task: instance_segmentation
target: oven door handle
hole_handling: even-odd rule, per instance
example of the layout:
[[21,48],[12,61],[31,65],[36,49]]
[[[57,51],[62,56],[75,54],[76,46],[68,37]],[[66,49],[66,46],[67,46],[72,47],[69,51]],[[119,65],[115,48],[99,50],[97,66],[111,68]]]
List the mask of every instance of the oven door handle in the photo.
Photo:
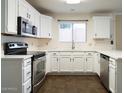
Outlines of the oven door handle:
[[36,87],[40,84],[41,84],[41,83],[45,78],[45,74],[43,78],[43,79],[33,86]]
[[46,61],[46,57],[41,57],[33,60],[35,61],[39,60]]

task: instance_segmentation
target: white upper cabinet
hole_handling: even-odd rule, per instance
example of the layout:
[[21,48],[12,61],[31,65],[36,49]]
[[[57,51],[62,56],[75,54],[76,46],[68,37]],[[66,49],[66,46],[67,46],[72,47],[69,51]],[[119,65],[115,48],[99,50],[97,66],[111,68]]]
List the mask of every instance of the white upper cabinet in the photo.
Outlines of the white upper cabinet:
[[19,0],[19,16],[20,16],[28,20],[34,25],[34,10],[35,10],[27,1],[23,0]]
[[40,37],[43,38],[51,38],[52,28],[52,17],[41,14],[41,20],[40,18],[41,24],[41,32]]
[[111,30],[111,25],[112,17],[108,16],[95,16],[93,17],[94,29],[94,38],[98,39],[96,38],[101,39],[110,39],[110,36],[111,32],[110,34]]
[[34,16],[34,24],[37,28],[37,37],[40,37],[41,28],[39,27],[41,27],[40,24],[41,23],[40,20],[40,13],[38,11],[34,11],[35,15]]
[[19,14],[18,15],[26,19],[28,18],[28,12],[27,5],[25,0],[19,0],[19,13],[18,11]]
[[2,2],[1,7],[2,5],[2,11],[1,9],[2,13],[2,20],[1,18],[2,22],[2,26],[1,24],[2,30],[2,32],[5,33],[13,34],[17,34],[17,14],[18,10],[17,12],[18,8],[18,0],[2,0],[1,4]]

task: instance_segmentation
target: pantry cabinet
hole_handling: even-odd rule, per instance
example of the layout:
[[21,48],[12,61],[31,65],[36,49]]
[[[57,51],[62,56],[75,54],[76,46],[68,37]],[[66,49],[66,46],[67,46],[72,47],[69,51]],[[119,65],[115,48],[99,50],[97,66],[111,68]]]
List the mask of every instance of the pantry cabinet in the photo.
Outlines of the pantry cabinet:
[[110,34],[112,27],[112,17],[108,16],[95,16],[93,17],[94,29],[94,37],[93,35],[94,39],[110,39],[111,32]]
[[18,7],[18,0],[2,0],[1,3],[1,8],[2,6],[1,10],[2,14],[1,15],[2,25],[1,23],[2,33],[14,34],[17,34],[17,21]]

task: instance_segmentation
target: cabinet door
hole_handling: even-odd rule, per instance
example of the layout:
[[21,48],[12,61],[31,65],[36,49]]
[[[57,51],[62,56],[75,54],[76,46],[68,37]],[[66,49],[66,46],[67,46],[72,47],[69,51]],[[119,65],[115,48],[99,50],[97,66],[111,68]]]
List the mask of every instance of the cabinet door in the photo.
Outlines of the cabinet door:
[[109,17],[104,17],[106,16],[102,17],[94,17],[94,38],[110,38],[110,34],[111,30],[110,32],[111,28],[111,18]]
[[94,61],[94,65],[93,69],[94,67],[94,72],[98,74],[100,77],[100,54],[99,53],[95,53]]
[[67,72],[72,71],[72,66],[71,57],[66,56],[64,57],[64,56],[59,58],[61,59],[59,60],[60,62],[60,66],[59,64],[60,70],[61,71],[62,71],[66,72],[67,70]]
[[115,79],[116,75],[116,70],[115,66],[114,66],[110,64],[109,67],[109,86],[110,90],[112,93],[116,93],[116,86],[115,88],[116,84],[115,81],[116,83],[116,77]]
[[37,11],[35,11],[34,20],[34,24],[37,28],[37,37],[40,37],[41,30],[40,27],[40,13]]
[[29,3],[27,3],[28,13],[28,18],[27,18],[32,25],[34,25],[34,24],[35,12],[34,14],[35,10]]
[[93,57],[86,57],[86,66],[85,64],[86,68],[86,72],[93,72],[93,60],[94,62]]
[[52,57],[52,62],[51,67],[51,71],[55,72],[59,71],[59,62],[58,64],[59,60],[58,62],[58,57]]
[[41,13],[41,21],[40,19],[41,23],[41,31],[40,36],[41,38],[45,38],[46,36],[45,29],[46,31],[46,26],[45,15],[42,15]]
[[19,0],[19,16],[20,16],[26,19],[28,18],[28,11],[27,7],[26,2],[25,0]]
[[47,28],[48,38],[51,38],[52,28],[52,17],[48,16],[47,17]]
[[72,64],[73,68],[72,66],[73,71],[84,71],[85,69],[84,70],[85,65],[84,67],[85,63],[85,58],[83,57],[73,57],[73,61]]
[[7,30],[7,33],[10,33],[17,34],[17,15],[18,5],[18,1],[16,0],[7,0],[8,2],[8,13],[7,18],[8,16],[7,21],[7,28],[6,26]]

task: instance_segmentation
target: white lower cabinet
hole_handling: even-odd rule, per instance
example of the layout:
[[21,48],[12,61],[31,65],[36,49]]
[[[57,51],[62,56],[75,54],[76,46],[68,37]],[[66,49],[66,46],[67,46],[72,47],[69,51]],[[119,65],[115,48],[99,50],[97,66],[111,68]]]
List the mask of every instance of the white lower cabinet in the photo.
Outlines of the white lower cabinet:
[[115,90],[115,78],[116,74],[115,76],[116,72],[115,74],[116,70],[115,66],[114,66],[110,64],[109,67],[109,89],[110,89],[112,93],[116,93]]
[[73,57],[73,64],[72,62],[73,67],[73,71],[85,71],[85,58],[80,56],[78,57]]
[[100,77],[100,53],[95,53],[94,56],[94,66],[93,69],[94,67],[94,72],[98,74]]
[[72,71],[72,67],[71,58],[70,56],[62,56],[61,58],[60,56],[59,63],[60,71],[62,71],[67,72],[65,71],[69,72],[67,71]]
[[121,59],[117,60],[110,58],[109,65],[109,88],[111,92],[112,93],[122,93],[122,60]]
[[86,72],[93,72],[93,64],[94,58],[92,57],[86,57],[86,66],[85,64],[86,70],[85,68]]
[[51,68],[52,66],[51,70],[54,72],[58,72],[59,70],[59,68],[58,57],[52,57],[51,59],[52,63],[51,61]]
[[30,57],[25,59],[23,58],[2,58],[1,63],[1,93],[31,93],[31,57],[30,59],[31,55]]
[[[59,52],[58,55],[60,56],[51,56],[51,70],[52,72],[56,71],[65,72],[93,72],[94,57],[94,53],[90,52],[87,53],[89,54],[82,53],[78,52],[80,53],[75,52],[77,53],[73,52]],[[53,52],[52,54],[54,54]]]
[[23,89],[23,93],[31,93],[31,79],[29,79],[25,84],[24,82]]
[[94,59],[94,53],[92,52],[86,52],[85,60],[86,58],[85,67],[85,71],[88,72],[93,72]]

